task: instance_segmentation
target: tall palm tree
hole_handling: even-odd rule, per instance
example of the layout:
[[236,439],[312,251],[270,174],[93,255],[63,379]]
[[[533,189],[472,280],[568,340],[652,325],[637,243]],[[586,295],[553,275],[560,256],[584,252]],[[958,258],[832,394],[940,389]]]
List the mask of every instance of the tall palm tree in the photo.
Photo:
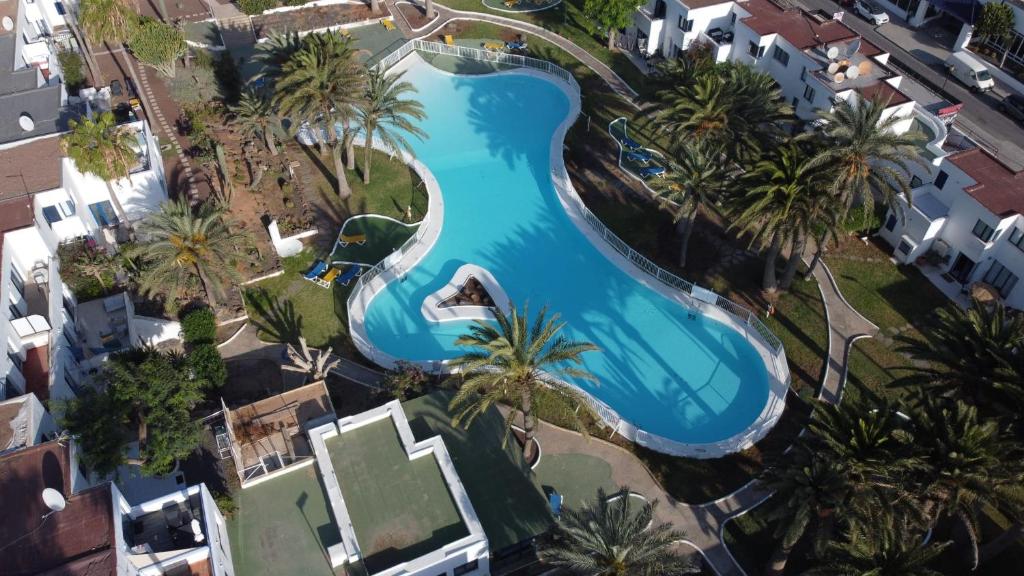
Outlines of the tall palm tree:
[[242,93],[237,104],[229,107],[231,118],[230,122],[238,127],[240,133],[247,138],[255,138],[262,139],[269,152],[275,157],[278,153],[273,132],[277,123],[274,119],[275,115],[272,102],[265,92],[259,92],[249,89]]
[[138,17],[125,0],[81,0],[76,7],[77,12],[71,20],[77,20],[77,25],[70,28],[76,33],[80,27],[82,33],[80,40],[84,42],[84,55],[92,77],[97,85],[102,84],[101,72],[93,57],[94,50],[91,44],[94,42],[112,44],[116,47],[128,41],[138,22]]
[[897,515],[888,514],[881,508],[881,513],[873,515],[871,521],[863,522],[853,527],[844,541],[830,543],[823,554],[823,564],[803,572],[804,576],[941,576],[941,572],[930,568],[950,542],[925,544],[914,524]]
[[824,453],[817,453],[806,444],[797,442],[791,450],[781,456],[766,469],[761,478],[765,488],[774,493],[766,503],[768,520],[775,523],[774,537],[779,540],[778,547],[771,557],[765,572],[770,575],[781,575],[784,571],[793,547],[807,535],[812,536],[816,550],[821,550],[830,538],[838,517],[848,514],[852,507],[851,499],[855,493],[847,469],[841,461],[834,460]]
[[126,213],[113,187],[112,181],[128,178],[130,184],[130,172],[138,162],[136,149],[138,142],[136,134],[128,127],[118,125],[112,112],[103,112],[94,120],[87,118],[69,121],[69,132],[61,137],[60,144],[63,153],[71,159],[78,171],[98,177],[106,183],[111,201],[118,217],[130,231],[131,226]]
[[379,138],[386,148],[394,152],[405,151],[412,154],[412,148],[404,134],[412,135],[424,140],[429,136],[412,121],[422,121],[426,116],[422,104],[415,100],[403,98],[404,94],[418,91],[411,83],[402,80],[405,71],[395,74],[388,74],[383,70],[374,69],[368,73],[366,96],[357,106],[357,114],[366,136],[363,175],[363,183],[369,184],[374,138]]
[[[352,194],[342,161],[342,146],[347,149],[350,161],[354,161],[350,149],[352,134],[350,123],[355,114],[354,109],[365,92],[365,69],[355,58],[356,52],[350,45],[349,39],[336,32],[310,34],[303,39],[303,46],[285,62],[275,86],[276,94],[275,100],[280,112],[298,123],[305,122],[312,126],[322,126],[325,133],[323,138],[332,150],[339,197],[346,199]],[[342,139],[338,139],[337,124],[342,126]]]
[[785,242],[795,244],[794,249],[799,247],[800,238],[807,229],[806,210],[800,209],[799,205],[815,194],[815,189],[821,185],[821,169],[811,164],[804,150],[795,143],[777,149],[771,156],[758,162],[744,177],[738,190],[727,199],[727,208],[734,220],[732,227],[751,235],[751,243],[768,244],[762,287],[768,293],[774,293],[778,287],[776,276],[776,262]]
[[617,498],[610,502],[603,489],[599,489],[595,500],[578,509],[566,508],[557,522],[553,542],[539,551],[540,559],[549,564],[567,569],[570,573],[589,576],[670,576],[700,572],[697,568],[673,551],[673,544],[686,537],[684,533],[674,529],[670,523],[653,524],[656,502],[645,502],[639,510],[634,512],[628,487],[622,487]]
[[146,241],[137,245],[132,253],[144,260],[147,272],[141,276],[141,289],[148,294],[169,292],[176,295],[184,293],[198,280],[212,308],[216,309],[217,300],[223,293],[223,282],[228,281],[238,282],[237,262],[245,259],[245,249],[249,238],[243,233],[232,230],[225,221],[223,208],[211,202],[203,203],[194,211],[184,199],[163,203],[160,211],[152,214],[143,222],[142,227]]
[[782,128],[794,118],[793,108],[783,98],[780,85],[772,76],[747,65],[730,62],[727,66],[728,74],[726,78],[728,90],[732,94],[734,130],[743,137],[736,143],[741,145],[735,149],[734,158],[745,163],[762,152],[782,143],[783,133]]
[[955,306],[940,310],[937,321],[930,331],[928,341],[907,340],[900,352],[909,353],[918,363],[907,368],[910,374],[897,380],[893,385],[900,387],[919,387],[929,391],[956,396],[985,411],[1019,419],[1024,403],[1024,315],[1009,315],[1003,303],[988,305],[974,301],[966,312]]
[[978,528],[977,512],[985,507],[1006,511],[1019,518],[1024,510],[1024,470],[1021,463],[1022,453],[1021,446],[1001,435],[996,420],[979,420],[976,408],[959,401],[952,401],[932,395],[923,395],[918,409],[912,415],[917,429],[914,440],[921,450],[921,457],[924,467],[918,478],[919,484],[915,491],[921,495],[928,518],[933,525],[942,518],[960,525],[967,537],[968,565],[973,571],[979,564]]
[[272,31],[265,42],[257,44],[254,60],[260,64],[261,68],[256,76],[263,79],[272,85],[282,76],[284,67],[293,56],[304,47],[302,38],[297,32],[287,31],[283,33]]
[[521,312],[512,305],[510,313],[494,308],[495,322],[476,321],[469,329],[469,333],[458,337],[455,343],[472,349],[451,362],[453,367],[463,375],[461,386],[450,402],[449,408],[454,411],[453,426],[470,423],[497,403],[507,403],[513,407],[506,420],[506,440],[517,409],[523,413],[524,453],[528,461],[532,458],[532,447],[536,429],[536,417],[534,411],[539,403],[546,403],[568,415],[580,430],[582,425],[577,414],[577,408],[585,405],[579,394],[562,383],[566,378],[596,380],[591,373],[580,367],[584,352],[599,350],[597,346],[587,342],[570,340],[559,334],[565,325],[556,314],[548,318],[546,308],[542,309],[530,325],[527,306]]
[[689,241],[698,215],[701,209],[709,204],[711,193],[719,191],[726,181],[727,176],[720,147],[699,139],[688,141],[678,148],[667,185],[659,188],[658,192],[664,206],[673,212],[681,239],[679,261],[680,267],[685,267]]
[[643,112],[655,129],[655,133],[670,137],[672,141],[681,143],[691,138],[703,139],[722,144],[737,137],[731,129],[733,102],[724,80],[718,75],[708,74],[697,77],[694,84],[679,84],[655,93],[655,103]]
[[821,135],[826,140],[814,160],[815,165],[828,165],[836,168],[836,177],[832,185],[833,192],[841,199],[844,210],[844,218],[854,204],[860,203],[868,214],[873,210],[875,193],[879,194],[890,208],[902,213],[896,199],[901,193],[910,203],[911,191],[909,182],[911,163],[927,166],[921,155],[920,136],[912,131],[897,135],[893,128],[904,119],[894,115],[884,116],[890,100],[877,97],[869,99],[853,98],[839,101],[831,111],[819,112],[822,122]]

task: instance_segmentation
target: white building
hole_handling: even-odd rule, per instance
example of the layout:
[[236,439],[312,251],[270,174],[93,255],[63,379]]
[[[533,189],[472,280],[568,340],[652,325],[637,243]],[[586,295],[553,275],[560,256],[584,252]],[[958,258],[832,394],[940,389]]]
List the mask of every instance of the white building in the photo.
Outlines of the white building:
[[1018,281],[1024,274],[1024,172],[1015,172],[980,147],[949,155],[935,170],[932,178],[915,180],[916,186],[912,192],[912,208],[903,203],[903,218],[890,210],[879,233],[894,249],[894,257],[902,263],[929,263],[923,269],[937,272],[929,275],[939,288],[951,295],[967,291],[979,282],[995,292],[1010,306],[1024,310],[1024,288]]
[[[204,484],[182,488],[135,506],[129,505],[113,482],[105,482],[89,486],[77,463],[74,442],[52,440],[0,455],[0,464],[7,477],[18,481],[0,483],[0,547],[3,551],[3,573],[13,576],[36,574],[60,574],[70,576],[114,575],[121,576],[235,576],[225,521]],[[43,491],[51,492],[44,502]]]

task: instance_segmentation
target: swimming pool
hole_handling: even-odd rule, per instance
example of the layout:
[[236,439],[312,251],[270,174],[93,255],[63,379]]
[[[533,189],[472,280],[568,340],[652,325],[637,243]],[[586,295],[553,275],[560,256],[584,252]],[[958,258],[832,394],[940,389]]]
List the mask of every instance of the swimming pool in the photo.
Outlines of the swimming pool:
[[607,254],[608,246],[599,248],[568,215],[553,184],[552,151],[552,137],[560,137],[575,106],[562,87],[536,73],[513,72],[463,77],[442,72],[418,60],[408,67],[405,79],[415,84],[429,117],[420,125],[431,138],[414,144],[417,160],[430,171],[441,197],[432,199],[431,210],[443,210],[443,221],[434,241],[416,261],[373,292],[364,308],[361,329],[372,347],[390,357],[422,362],[450,359],[462,353],[453,341],[467,330],[470,320],[430,321],[421,310],[424,300],[449,283],[457,270],[470,263],[486,270],[516,304],[529,303],[533,312],[545,305],[563,317],[567,337],[595,342],[603,351],[584,355],[586,368],[596,375],[600,383],[573,382],[638,429],[679,444],[707,445],[743,435],[761,422],[769,401],[770,376],[765,358],[740,329],[684,306]]

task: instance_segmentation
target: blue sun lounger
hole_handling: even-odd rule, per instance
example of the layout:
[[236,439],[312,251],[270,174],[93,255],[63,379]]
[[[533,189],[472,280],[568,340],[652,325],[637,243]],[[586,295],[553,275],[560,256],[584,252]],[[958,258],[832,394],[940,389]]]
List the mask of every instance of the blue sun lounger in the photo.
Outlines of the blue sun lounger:
[[666,170],[663,166],[647,166],[639,170],[639,173],[642,178],[648,178],[656,176],[659,177],[664,177]]
[[320,277],[327,269],[327,264],[321,260],[316,260],[310,270],[303,274],[304,278],[312,281],[315,279]]
[[360,275],[363,268],[357,265],[353,265],[348,268],[339,276],[335,279],[335,283],[345,286],[354,278]]
[[632,139],[627,136],[624,136],[621,142],[624,147],[630,150],[634,151],[642,149],[642,147],[639,143]]
[[647,164],[651,160],[653,156],[651,152],[645,149],[640,149],[627,152],[626,156],[628,160],[639,163],[643,164]]
[[548,496],[548,502],[553,515],[556,519],[560,518],[561,509],[564,497],[555,490],[552,490]]

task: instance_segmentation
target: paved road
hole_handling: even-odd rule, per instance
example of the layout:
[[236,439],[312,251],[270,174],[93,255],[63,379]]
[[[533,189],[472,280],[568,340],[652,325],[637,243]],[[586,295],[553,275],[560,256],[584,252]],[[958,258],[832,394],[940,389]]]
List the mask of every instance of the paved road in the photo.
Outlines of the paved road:
[[865,38],[896,58],[916,72],[944,89],[965,104],[958,117],[957,124],[970,136],[980,133],[981,143],[997,154],[1005,162],[1018,170],[1024,167],[1024,127],[1010,120],[996,109],[999,97],[992,94],[977,95],[948,77],[941,67],[941,61],[935,57],[933,48],[914,39],[917,34],[903,30],[896,16],[891,16],[893,21],[877,29],[859,16],[830,0],[797,0],[806,8],[812,10],[820,9],[830,14],[840,11],[846,11],[843,22]]

